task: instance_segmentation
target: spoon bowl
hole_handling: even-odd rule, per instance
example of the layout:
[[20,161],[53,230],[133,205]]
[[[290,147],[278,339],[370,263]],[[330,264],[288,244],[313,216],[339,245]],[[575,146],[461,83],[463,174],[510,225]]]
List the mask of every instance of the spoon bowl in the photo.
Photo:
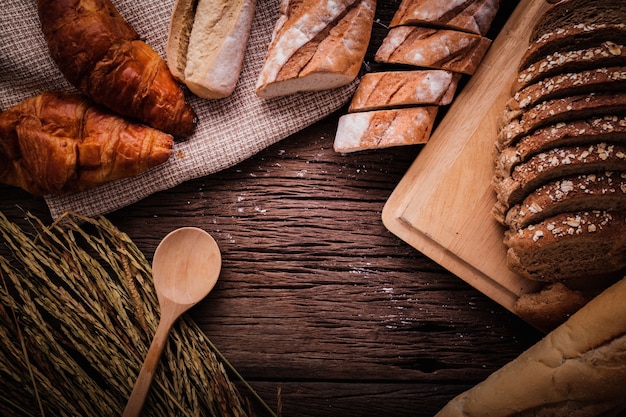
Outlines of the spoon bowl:
[[159,244],[154,254],[152,270],[155,288],[161,311],[159,324],[122,417],[138,416],[141,412],[152,381],[152,379],[172,326],[183,313],[206,297],[216,284],[221,268],[221,256],[219,248],[214,239],[202,229],[191,227],[184,227],[169,233]]

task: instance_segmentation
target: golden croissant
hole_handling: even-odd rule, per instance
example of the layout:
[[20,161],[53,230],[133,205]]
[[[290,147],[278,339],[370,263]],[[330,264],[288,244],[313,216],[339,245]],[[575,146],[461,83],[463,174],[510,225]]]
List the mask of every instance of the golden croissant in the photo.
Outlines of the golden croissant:
[[159,130],[141,124],[130,122],[124,118],[94,105],[79,95],[67,93],[46,92],[17,104],[0,114],[0,182],[21,188],[35,195],[61,195],[92,188],[107,182],[137,175],[150,168],[165,162],[171,155],[174,137]]
[[182,87],[176,82],[163,59],[148,45],[140,39],[138,34],[124,19],[109,0],[37,0],[38,11],[42,29],[51,56],[67,80],[90,99],[124,116],[133,118],[178,137],[186,137],[193,133],[196,123],[196,114],[186,101]]

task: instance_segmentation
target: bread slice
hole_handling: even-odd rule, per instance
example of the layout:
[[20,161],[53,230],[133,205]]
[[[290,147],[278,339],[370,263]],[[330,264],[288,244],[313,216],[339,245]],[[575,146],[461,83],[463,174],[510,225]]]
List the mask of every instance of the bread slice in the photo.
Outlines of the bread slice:
[[588,146],[576,146],[553,148],[534,156],[524,163],[515,166],[510,177],[506,177],[494,183],[494,187],[497,197],[497,207],[493,209],[504,213],[512,206],[519,203],[534,190],[547,182],[567,176],[579,175],[597,172],[614,171],[626,171],[626,145],[616,145],[604,143],[599,143]]
[[471,75],[475,72],[491,43],[489,39],[482,36],[458,31],[409,26],[399,26],[390,29],[390,30],[375,54],[375,61],[380,63],[409,65],[419,67],[446,70]]
[[552,53],[527,66],[522,66],[517,77],[513,83],[512,88],[512,95],[524,88],[545,78],[569,72],[577,72],[589,69],[618,66],[626,66],[626,47],[624,43],[617,43],[607,40],[596,46],[568,51]]
[[400,4],[390,23],[390,27],[409,25],[425,26],[457,30],[473,33],[484,36],[488,31],[500,6],[500,0],[403,0]]
[[568,288],[565,284],[559,282],[547,285],[539,291],[534,293],[527,293],[520,296],[514,305],[514,312],[524,320],[545,332],[549,332],[567,320],[572,315],[585,305],[588,301],[587,297],[580,291]]
[[626,91],[626,66],[620,66],[622,67],[596,68],[579,72],[573,72],[561,74],[544,79],[521,90],[515,93],[513,97],[507,102],[506,106],[507,112],[518,112],[532,107],[541,102],[569,96],[586,94],[594,92],[597,93],[611,91]]
[[234,92],[242,69],[244,56],[256,7],[256,0],[200,0],[196,2],[188,0],[177,0],[171,19],[166,53],[168,66],[175,78],[187,85],[190,91],[199,97],[213,99],[228,97]]
[[499,122],[499,131],[497,135],[498,147],[503,148],[515,143],[518,139],[542,127],[558,123],[573,120],[597,117],[609,114],[624,114],[626,110],[626,94],[619,92],[593,93],[567,97],[543,102],[525,111],[512,111],[505,109]]
[[348,112],[366,111],[397,107],[421,105],[448,105],[454,97],[460,76],[462,75],[442,70],[418,70],[414,71],[392,71],[368,73],[363,76],[349,106]]
[[371,149],[377,149],[396,146],[401,146],[426,143],[430,137],[438,110],[438,106],[426,106],[397,109],[381,110],[366,112],[349,113],[341,116],[339,120],[334,143],[334,151],[342,153],[346,153]]
[[376,4],[376,0],[308,0],[304,1],[286,0],[281,3],[280,15],[276,22],[266,57],[256,83],[256,96],[267,99],[303,92],[327,90],[344,86],[355,80],[361,68],[371,34]]
[[582,212],[563,213],[517,231],[506,231],[505,236],[505,244],[507,248],[507,266],[522,277],[537,281],[556,282],[583,276],[591,278],[595,275],[603,275],[622,272],[626,267],[626,218],[623,213],[602,211],[586,211]]
[[518,164],[526,161],[532,156],[551,148],[575,145],[588,145],[601,142],[614,143],[626,143],[626,116],[607,116],[582,120],[573,120],[566,122],[561,122],[538,129],[529,135],[523,136],[512,146],[500,147],[504,144],[497,143],[496,154],[495,178],[502,178],[510,175],[513,168]]
[[564,212],[599,210],[609,211],[626,210],[626,171],[614,172],[610,172],[585,174],[576,176],[559,178],[543,185],[532,192],[521,203],[510,208],[507,213],[503,223],[513,230],[517,230]]

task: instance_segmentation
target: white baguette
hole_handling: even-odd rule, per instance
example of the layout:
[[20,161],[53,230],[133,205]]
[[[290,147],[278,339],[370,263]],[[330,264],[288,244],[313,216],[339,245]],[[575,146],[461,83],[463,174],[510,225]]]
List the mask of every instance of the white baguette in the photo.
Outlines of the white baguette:
[[191,92],[202,98],[213,99],[228,97],[233,93],[239,80],[248,39],[256,6],[256,0],[177,0],[171,19],[166,53],[168,66],[175,78],[187,85]]
[[334,143],[334,151],[343,153],[399,146],[426,143],[430,137],[438,109],[437,105],[436,106],[412,107],[399,109],[379,110],[365,112],[349,113],[340,117]]
[[626,296],[626,279],[622,279],[595,298],[542,340],[476,386],[454,398],[435,417],[500,417],[561,416],[578,417],[615,415],[626,406],[624,391],[626,384],[626,304],[623,300]]
[[356,79],[361,67],[370,39],[376,4],[376,0],[304,0],[300,2],[287,0],[281,0],[280,15],[275,24],[271,42],[256,84],[256,95],[261,98],[271,98],[294,94],[300,92],[328,90],[346,85]]

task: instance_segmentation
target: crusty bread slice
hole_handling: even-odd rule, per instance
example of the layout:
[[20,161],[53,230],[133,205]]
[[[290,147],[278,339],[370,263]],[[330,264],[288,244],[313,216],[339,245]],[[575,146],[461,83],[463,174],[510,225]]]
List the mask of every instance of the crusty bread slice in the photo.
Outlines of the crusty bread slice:
[[285,0],[281,4],[280,15],[276,22],[267,54],[256,83],[256,96],[267,99],[303,92],[327,90],[344,86],[355,80],[361,68],[368,45],[373,24],[376,0],[309,0],[305,1]]
[[626,66],[619,67],[608,67],[596,68],[579,72],[571,72],[558,75],[544,79],[534,84],[529,85],[520,91],[516,92],[506,105],[507,111],[512,113],[522,111],[532,107],[541,102],[573,95],[580,95],[594,92],[597,93],[611,91],[622,91],[626,90]]
[[497,143],[495,159],[495,178],[502,178],[510,175],[513,168],[518,164],[526,161],[532,156],[551,148],[575,145],[586,145],[603,142],[612,143],[626,143],[626,116],[606,116],[582,120],[573,120],[566,122],[561,122],[540,128],[528,135],[523,136],[513,145]]
[[375,54],[375,61],[380,63],[409,65],[419,67],[446,70],[471,75],[475,72],[491,43],[490,39],[477,35],[458,31],[412,26],[399,26],[390,29],[390,30]]
[[438,106],[424,106],[398,109],[378,110],[367,112],[348,113],[340,117],[334,142],[334,148],[336,152],[344,153],[397,146],[402,146],[426,143],[430,137],[438,110]]
[[541,186],[528,195],[521,203],[510,208],[507,212],[503,223],[511,229],[517,230],[564,212],[599,210],[609,211],[626,210],[626,172],[614,172],[610,172],[586,174],[575,176],[559,178]]
[[626,94],[619,92],[592,93],[545,101],[525,111],[511,111],[507,109],[503,112],[499,121],[499,130],[497,135],[498,147],[503,148],[515,143],[518,139],[542,127],[558,123],[573,120],[589,118],[612,114],[620,115],[626,113]]
[[441,28],[464,31],[481,35],[486,35],[500,6],[500,0],[403,0],[399,6],[390,23],[391,27],[407,25],[427,26]]
[[420,105],[449,105],[453,98],[461,75],[443,70],[417,70],[413,71],[391,71],[367,73],[362,78],[349,106],[349,112],[366,111]]
[[514,81],[512,85],[512,95],[524,88],[545,78],[569,72],[577,72],[589,69],[605,67],[622,66],[626,66],[626,45],[606,40],[597,46],[563,52],[556,52],[543,57],[539,60],[527,66],[523,66],[520,70],[518,76]]
[[533,280],[555,282],[583,276],[591,277],[614,273],[621,273],[626,267],[626,218],[622,212],[591,211],[563,213],[516,231],[506,231],[505,236],[505,244],[507,248],[507,264],[511,270],[523,277]]
[[567,176],[580,175],[587,173],[610,171],[626,171],[626,145],[616,145],[604,143],[600,143],[588,146],[576,146],[553,148],[534,156],[524,163],[515,166],[510,176],[494,182],[494,187],[497,197],[497,207],[493,210],[499,210],[504,214],[512,206],[519,203],[535,189],[550,181]]

